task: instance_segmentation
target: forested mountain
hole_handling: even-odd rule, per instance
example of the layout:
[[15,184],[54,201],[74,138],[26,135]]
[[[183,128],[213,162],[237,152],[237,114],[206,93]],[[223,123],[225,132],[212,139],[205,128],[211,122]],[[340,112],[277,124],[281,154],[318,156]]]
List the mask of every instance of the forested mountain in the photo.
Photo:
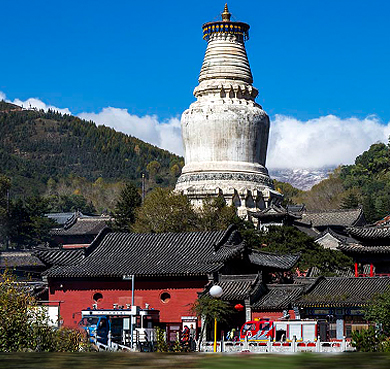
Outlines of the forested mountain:
[[[104,209],[112,210],[124,182],[133,181],[140,188],[141,175],[146,174],[146,188],[174,186],[184,164],[183,158],[107,127],[53,111],[24,110],[16,105],[0,101],[0,173],[11,179],[11,198],[26,197],[37,195],[53,196],[51,211],[64,211],[76,208],[86,209],[91,208],[98,212]],[[343,166],[335,169],[328,179],[323,180],[309,191],[301,191],[286,183],[275,181],[276,188],[285,195],[284,203],[305,203],[307,209],[330,209],[363,206],[368,221],[372,222],[382,218],[390,213],[390,150],[388,145],[378,143],[356,158],[355,165]]]
[[304,203],[308,209],[324,209],[347,208],[355,208],[362,205],[368,222],[375,222],[390,214],[390,146],[383,143],[377,143],[372,145],[369,149],[357,157],[353,165],[342,166],[336,169],[329,177],[313,187],[310,191],[289,191],[290,196],[289,201],[296,203]]
[[142,173],[146,175],[149,187],[160,186],[166,187],[174,185],[183,165],[183,158],[137,139],[104,126],[98,126],[94,123],[69,115],[63,115],[55,111],[22,110],[19,106],[2,102],[0,104],[0,172],[10,178],[12,182],[12,195],[17,196],[22,194],[27,196],[47,193],[49,187],[56,183],[64,183],[64,179],[81,178],[85,181],[93,183],[97,180],[102,179],[107,183],[123,181],[140,181]]

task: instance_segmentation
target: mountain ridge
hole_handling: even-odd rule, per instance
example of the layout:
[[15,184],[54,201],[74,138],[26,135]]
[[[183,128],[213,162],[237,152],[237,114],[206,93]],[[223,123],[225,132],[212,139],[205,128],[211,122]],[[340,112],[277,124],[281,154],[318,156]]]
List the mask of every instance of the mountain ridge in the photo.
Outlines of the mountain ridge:
[[25,182],[17,184],[22,192],[33,193],[31,186],[36,184],[38,194],[43,192],[47,182],[50,178],[56,180],[62,177],[73,176],[79,176],[94,181],[101,177],[108,181],[128,180],[139,182],[143,173],[152,182],[164,187],[174,185],[184,163],[182,157],[105,126],[97,126],[94,122],[85,120],[69,115],[64,115],[51,109],[46,112],[32,109],[27,110],[5,102],[0,102],[0,172],[12,178],[16,182]]
[[269,174],[271,178],[280,182],[290,183],[293,187],[305,191],[309,191],[312,187],[328,177],[331,172],[336,168],[333,167],[327,167],[323,168],[303,168],[291,169],[287,168],[283,169],[269,169]]

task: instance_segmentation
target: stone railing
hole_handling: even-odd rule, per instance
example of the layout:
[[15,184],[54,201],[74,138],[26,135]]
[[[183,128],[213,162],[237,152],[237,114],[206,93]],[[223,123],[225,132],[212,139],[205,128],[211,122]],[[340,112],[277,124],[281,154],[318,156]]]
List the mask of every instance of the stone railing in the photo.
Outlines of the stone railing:
[[[350,342],[344,339],[339,341],[324,342],[319,340],[312,342],[297,341],[295,340],[284,342],[274,342],[270,340],[266,342],[241,341],[237,342],[225,341],[217,341],[217,352],[242,352],[265,353],[282,353],[287,352],[291,353],[298,352],[339,352],[352,351],[356,350],[352,347]],[[204,342],[201,346],[201,352],[213,352],[214,348],[214,342]]]

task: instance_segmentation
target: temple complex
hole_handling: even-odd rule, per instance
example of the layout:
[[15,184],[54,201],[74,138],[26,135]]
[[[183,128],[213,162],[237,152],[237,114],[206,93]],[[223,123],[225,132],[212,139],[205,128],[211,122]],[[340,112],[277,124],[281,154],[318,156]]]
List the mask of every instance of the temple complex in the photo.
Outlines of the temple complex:
[[197,100],[183,113],[181,121],[183,142],[185,151],[185,165],[177,182],[176,190],[188,196],[194,206],[201,206],[205,199],[222,195],[228,205],[235,205],[239,215],[246,218],[248,212],[268,208],[271,203],[276,203],[281,199],[281,195],[274,188],[265,165],[269,131],[269,117],[255,99],[259,91],[252,85],[253,79],[245,48],[245,42],[249,37],[249,24],[232,21],[226,4],[221,21],[210,22],[203,25],[203,37],[208,43],[199,78],[199,84],[193,92]]

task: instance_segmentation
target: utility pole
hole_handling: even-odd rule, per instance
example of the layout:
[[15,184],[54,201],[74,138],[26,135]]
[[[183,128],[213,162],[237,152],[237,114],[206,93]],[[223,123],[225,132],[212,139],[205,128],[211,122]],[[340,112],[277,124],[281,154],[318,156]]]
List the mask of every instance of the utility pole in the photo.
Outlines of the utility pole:
[[143,204],[146,196],[146,180],[145,175],[146,174],[142,173],[142,181],[141,179],[142,185],[142,202]]
[[6,250],[10,249],[9,248],[9,231],[8,226],[9,226],[10,204],[10,191],[11,190],[7,189],[6,198],[6,213],[5,228],[6,236],[5,234],[6,242]]

